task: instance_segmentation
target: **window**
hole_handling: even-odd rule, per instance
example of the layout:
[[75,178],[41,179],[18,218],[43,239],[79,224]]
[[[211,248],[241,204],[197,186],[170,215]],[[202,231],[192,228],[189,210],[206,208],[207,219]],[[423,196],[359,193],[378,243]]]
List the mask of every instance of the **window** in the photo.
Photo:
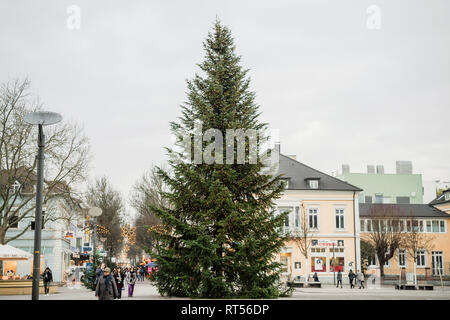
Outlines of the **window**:
[[399,223],[399,231],[401,232],[405,232],[405,222],[402,220],[400,220]]
[[439,221],[433,220],[432,223],[432,232],[437,232],[435,233],[439,232]]
[[281,180],[284,185],[285,189],[288,189],[289,187],[289,180],[288,178],[285,178],[281,179]]
[[285,217],[284,225],[285,227],[289,227],[290,221],[290,213],[292,212],[293,208],[294,207],[279,207],[279,210],[280,214],[284,214],[287,213],[287,215]]
[[367,231],[370,232],[373,230],[372,227],[372,220],[367,220]]
[[365,228],[365,220],[360,220],[360,230],[361,232],[365,232],[366,231]]
[[426,267],[426,252],[423,250],[418,250],[416,254],[416,263],[417,267]]
[[430,232],[432,231],[431,226],[431,221],[429,220],[427,221],[426,222],[426,232]]
[[42,209],[42,213],[41,220],[42,218],[41,222],[42,226],[41,229],[45,229],[45,213],[47,213],[43,210]]
[[326,257],[311,257],[311,271],[314,272],[326,272]]
[[383,203],[383,195],[381,194],[376,194],[375,197],[375,203],[379,204],[382,203]]
[[404,250],[399,250],[398,253],[398,263],[399,267],[406,267],[406,250],[402,249]]
[[300,223],[299,211],[299,207],[295,207],[295,227],[299,227]]
[[308,213],[309,223],[309,228],[312,229],[318,229],[318,209],[316,208],[310,208],[308,209],[309,215]]
[[372,196],[365,196],[365,203],[372,203]]
[[367,266],[375,266],[376,264],[376,260],[375,255],[373,255],[368,257],[367,258]]
[[334,272],[333,271],[337,272],[339,271],[344,272],[344,269],[345,261],[344,257],[335,257],[335,259],[334,260],[332,256],[329,261],[330,265],[330,272]]
[[336,229],[344,229],[344,209],[340,208],[336,208],[335,211],[335,223]]
[[408,220],[406,222],[406,228],[407,230],[405,231],[410,232],[412,231],[411,222],[412,221]]
[[449,200],[450,200],[450,192],[446,192],[444,197],[446,201]]
[[9,220],[9,224],[10,228],[18,228],[19,218],[19,213],[17,209],[15,209],[11,208],[11,211],[9,215],[10,215]]
[[443,233],[445,232],[445,221],[442,220],[438,222],[440,222],[440,232]]
[[396,197],[396,203],[399,204],[410,204],[410,197],[406,197],[400,196],[401,197]]
[[309,187],[312,189],[318,189],[319,181],[314,179],[313,180],[309,180]]
[[17,181],[16,180],[12,186],[12,190],[14,194],[15,194],[20,191],[21,187],[21,184]]

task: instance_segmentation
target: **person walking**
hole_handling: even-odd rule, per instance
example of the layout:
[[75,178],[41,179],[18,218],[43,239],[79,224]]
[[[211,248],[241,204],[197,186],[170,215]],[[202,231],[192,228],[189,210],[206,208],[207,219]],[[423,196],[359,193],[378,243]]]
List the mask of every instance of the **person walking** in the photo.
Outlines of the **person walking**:
[[114,270],[113,276],[116,283],[118,293],[117,298],[117,299],[121,299],[122,289],[124,280],[123,275],[121,268],[119,268]]
[[141,281],[143,282],[145,279],[145,275],[144,277],[145,271],[143,267],[140,267],[139,274],[140,272]]
[[95,296],[100,300],[113,300],[118,296],[118,292],[116,283],[113,276],[110,273],[110,269],[111,268],[107,267],[103,270],[103,273],[98,280],[96,288]]
[[45,296],[48,296],[49,294],[49,288],[50,282],[54,281],[53,280],[52,275],[52,273],[49,267],[46,267],[46,268],[43,273],[43,277],[44,291]]
[[132,297],[133,296],[135,281],[136,283],[137,276],[135,271],[133,267],[131,267],[129,272],[128,272],[126,276],[126,280],[128,285],[128,297]]
[[350,269],[348,276],[350,284],[350,287],[351,289],[354,288],[353,280],[354,280],[356,276],[354,272]]
[[363,290],[365,288],[364,285],[364,274],[362,272],[358,271],[357,275],[358,285],[359,283],[359,288],[360,290],[362,286]]
[[338,270],[337,277],[337,287],[338,287],[340,283],[341,287],[342,288],[343,288],[342,285],[342,274],[340,270]]

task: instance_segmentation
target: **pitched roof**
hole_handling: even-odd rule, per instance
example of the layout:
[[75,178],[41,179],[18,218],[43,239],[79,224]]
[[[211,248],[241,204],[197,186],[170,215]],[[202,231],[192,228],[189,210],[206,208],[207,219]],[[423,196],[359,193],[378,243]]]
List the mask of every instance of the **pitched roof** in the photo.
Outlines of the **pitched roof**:
[[435,199],[433,200],[429,203],[430,205],[434,205],[446,203],[450,203],[450,200],[445,200],[445,194],[450,192],[450,189],[446,189],[448,190],[444,190],[442,194]]
[[[396,212],[399,216],[406,217],[420,217],[443,218],[450,218],[450,215],[430,205],[426,204],[390,204],[388,205],[400,209]],[[369,217],[371,216],[370,212],[370,208],[378,206],[385,206],[389,204],[374,204],[360,203],[359,206],[359,213],[360,217]]]
[[312,168],[298,161],[284,155],[280,153],[279,162],[279,174],[283,174],[283,178],[289,178],[289,184],[287,189],[300,190],[311,190],[307,181],[309,179],[319,179],[319,185],[318,190],[348,191],[362,191],[362,189],[336,178]]

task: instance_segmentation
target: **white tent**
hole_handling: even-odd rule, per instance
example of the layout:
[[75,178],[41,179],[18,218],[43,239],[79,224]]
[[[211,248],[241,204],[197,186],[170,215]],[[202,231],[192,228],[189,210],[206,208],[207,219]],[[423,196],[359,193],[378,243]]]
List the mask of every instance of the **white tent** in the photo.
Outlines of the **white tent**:
[[0,260],[28,260],[28,259],[33,257],[33,255],[32,254],[22,250],[9,245],[0,245]]

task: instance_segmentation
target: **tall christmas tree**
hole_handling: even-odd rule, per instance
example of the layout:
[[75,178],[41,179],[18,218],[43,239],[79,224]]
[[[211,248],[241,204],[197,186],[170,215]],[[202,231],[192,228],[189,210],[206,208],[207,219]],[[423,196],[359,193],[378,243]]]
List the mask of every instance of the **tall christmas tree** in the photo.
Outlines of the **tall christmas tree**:
[[[160,295],[220,298],[275,298],[284,293],[280,282],[280,264],[275,261],[275,256],[283,245],[285,239],[278,233],[286,216],[273,214],[273,200],[279,197],[283,189],[279,176],[263,173],[266,164],[259,158],[251,163],[249,154],[253,150],[249,139],[245,139],[246,162],[239,164],[237,144],[233,139],[231,146],[233,151],[232,162],[218,161],[213,163],[199,162],[189,155],[169,149],[171,172],[158,171],[171,191],[164,194],[171,205],[167,208],[152,208],[163,222],[161,226],[153,228],[157,241],[157,260],[158,264],[157,285]],[[255,94],[249,90],[249,79],[246,71],[239,65],[240,57],[236,55],[230,30],[217,21],[204,43],[205,59],[199,66],[203,75],[196,74],[193,80],[188,81],[188,100],[182,107],[180,122],[171,122],[171,130],[181,141],[187,133],[195,133],[196,122],[201,121],[200,133],[204,134],[209,129],[217,129],[225,135],[228,129],[254,130],[260,133],[268,126],[258,121],[258,107],[255,102]],[[231,148],[229,143],[226,148],[209,149],[212,156],[225,159],[227,155],[225,149]],[[211,143],[202,139],[200,143],[202,155]],[[195,137],[189,136],[188,142],[194,141],[191,151],[195,153]],[[261,140],[257,139],[257,151],[261,150]],[[213,144],[220,141],[216,135]]]

